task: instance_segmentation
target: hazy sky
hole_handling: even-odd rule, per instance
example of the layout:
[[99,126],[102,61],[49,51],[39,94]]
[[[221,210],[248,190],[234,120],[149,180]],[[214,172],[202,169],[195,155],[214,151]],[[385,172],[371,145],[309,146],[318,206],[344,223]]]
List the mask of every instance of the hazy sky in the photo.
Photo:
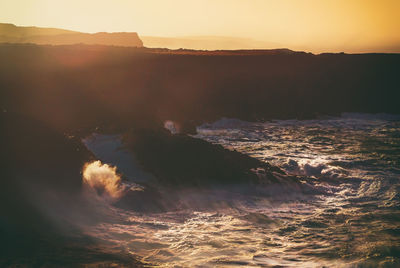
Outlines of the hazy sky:
[[63,28],[87,32],[110,31],[134,31],[142,35],[167,36],[184,36],[203,35],[247,37],[284,47],[314,51],[342,51],[351,52],[384,51],[400,52],[400,0],[196,0],[33,0],[0,0],[0,22],[7,22],[27,26],[39,26]]

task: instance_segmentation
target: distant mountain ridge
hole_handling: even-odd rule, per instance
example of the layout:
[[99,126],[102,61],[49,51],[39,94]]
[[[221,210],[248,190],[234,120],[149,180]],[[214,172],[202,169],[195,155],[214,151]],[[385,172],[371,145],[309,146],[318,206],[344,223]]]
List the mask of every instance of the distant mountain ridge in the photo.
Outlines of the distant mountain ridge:
[[260,41],[249,38],[230,37],[218,36],[197,36],[175,37],[142,36],[141,37],[145,46],[151,48],[161,48],[178,49],[182,48],[186,49],[203,50],[222,50],[265,49],[269,48],[282,47],[282,44],[271,42]]
[[74,44],[103,45],[121,46],[128,47],[143,47],[143,43],[136,32],[125,32],[111,33],[101,32],[92,34],[54,28],[28,27],[20,27],[13,24],[0,23],[0,43],[30,43],[42,45],[70,45]]

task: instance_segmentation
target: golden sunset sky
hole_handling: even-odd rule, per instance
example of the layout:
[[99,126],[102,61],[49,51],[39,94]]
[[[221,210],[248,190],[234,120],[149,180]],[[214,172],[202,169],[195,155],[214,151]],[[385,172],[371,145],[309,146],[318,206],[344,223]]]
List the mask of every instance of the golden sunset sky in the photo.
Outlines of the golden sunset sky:
[[197,0],[64,0],[0,0],[0,22],[12,23],[21,26],[55,27],[86,32],[95,32],[104,31],[111,32],[132,31],[144,36],[161,36],[172,37],[195,36],[220,36],[249,38],[270,44],[268,48],[279,47],[316,52],[330,51],[361,52],[400,52],[400,0]]

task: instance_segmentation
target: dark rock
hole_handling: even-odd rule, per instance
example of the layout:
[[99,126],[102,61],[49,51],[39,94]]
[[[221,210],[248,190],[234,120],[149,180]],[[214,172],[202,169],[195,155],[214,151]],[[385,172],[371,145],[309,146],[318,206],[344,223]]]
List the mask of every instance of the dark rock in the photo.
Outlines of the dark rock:
[[124,141],[128,148],[134,153],[136,158],[146,171],[153,174],[162,184],[176,187],[195,186],[242,183],[260,183],[261,176],[254,171],[260,168],[263,172],[268,183],[274,180],[273,172],[283,173],[280,169],[238,152],[229,150],[224,148],[220,145],[214,144],[182,134],[173,135],[164,130],[138,130],[127,133],[124,137]]

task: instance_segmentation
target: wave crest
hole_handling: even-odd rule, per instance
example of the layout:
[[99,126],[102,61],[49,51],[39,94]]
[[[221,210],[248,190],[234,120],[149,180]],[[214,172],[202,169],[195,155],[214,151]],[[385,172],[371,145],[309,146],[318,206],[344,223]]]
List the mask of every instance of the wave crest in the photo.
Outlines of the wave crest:
[[125,187],[121,182],[121,177],[116,171],[116,167],[113,167],[107,164],[103,164],[98,160],[93,162],[85,164],[83,174],[83,180],[84,184],[94,191],[100,196],[110,201],[115,201],[120,198],[123,194]]

